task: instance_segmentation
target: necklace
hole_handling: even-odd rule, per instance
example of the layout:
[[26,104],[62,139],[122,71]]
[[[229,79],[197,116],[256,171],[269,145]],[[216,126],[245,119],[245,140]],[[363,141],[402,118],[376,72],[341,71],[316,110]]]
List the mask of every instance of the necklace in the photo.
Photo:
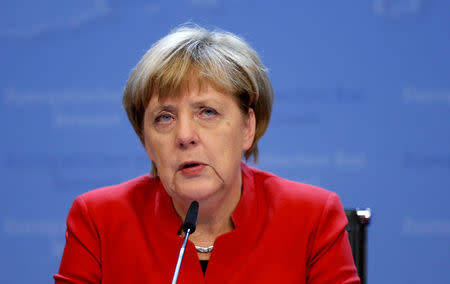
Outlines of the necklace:
[[[196,251],[200,253],[208,253],[212,252],[212,251],[214,247],[213,245],[206,247],[196,246],[195,244]],[[182,234],[180,233],[177,234],[181,237],[182,237]]]
[[213,249],[214,246],[213,245],[208,247],[195,246],[197,252],[202,253],[210,253]]

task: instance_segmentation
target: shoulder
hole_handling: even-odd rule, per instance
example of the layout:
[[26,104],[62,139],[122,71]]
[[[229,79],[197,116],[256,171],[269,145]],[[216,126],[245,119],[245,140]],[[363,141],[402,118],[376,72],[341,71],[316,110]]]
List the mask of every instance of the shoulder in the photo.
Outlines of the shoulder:
[[98,200],[123,198],[123,197],[128,195],[133,194],[143,188],[145,188],[155,182],[155,179],[150,177],[149,175],[144,175],[131,179],[119,184],[107,186],[92,190],[82,194],[78,198],[89,200],[91,200],[94,202]]
[[142,191],[145,189],[151,188],[156,182],[155,178],[151,178],[147,175],[143,175],[138,177],[137,177],[119,184],[107,186],[92,190],[82,194],[75,199],[78,200],[82,200],[91,204],[99,204],[107,202],[122,201],[131,198],[137,194],[142,194]]
[[67,218],[67,224],[68,230],[77,235],[82,235],[89,231],[92,236],[100,233],[98,232],[107,232],[112,228],[117,228],[129,222],[138,215],[144,215],[145,211],[150,200],[154,198],[156,190],[159,184],[159,179],[155,178],[150,178],[147,174],[119,184],[100,188],[84,193],[74,199]]
[[267,198],[275,202],[280,201],[297,204],[307,205],[308,204],[312,206],[314,205],[325,204],[330,198],[333,199],[338,198],[337,194],[331,191],[316,186],[303,183],[282,178],[272,173],[264,171],[248,166],[246,166],[247,170],[253,178],[256,190],[264,192]]
[[344,230],[347,222],[342,204],[338,195],[331,191],[315,186],[282,178],[271,173],[248,167],[248,170],[254,181],[254,188],[257,193],[259,201],[263,203],[269,219],[286,230],[298,230],[298,233],[303,232],[313,233],[323,227],[335,230],[340,232]]
[[92,212],[101,212],[105,214],[110,214],[114,210],[118,210],[135,207],[151,196],[154,191],[152,189],[156,187],[158,183],[157,178],[152,178],[148,175],[143,175],[124,182],[120,184],[102,187],[82,194],[75,199],[72,208],[77,206]]
[[254,188],[257,193],[258,199],[263,202],[269,216],[283,218],[291,220],[294,215],[299,226],[304,228],[309,227],[311,228],[322,222],[324,218],[327,219],[331,216],[340,220],[341,225],[345,226],[346,220],[343,207],[339,196],[333,192],[316,186],[290,180],[282,178],[274,174],[246,166],[247,175],[251,176],[254,184]]

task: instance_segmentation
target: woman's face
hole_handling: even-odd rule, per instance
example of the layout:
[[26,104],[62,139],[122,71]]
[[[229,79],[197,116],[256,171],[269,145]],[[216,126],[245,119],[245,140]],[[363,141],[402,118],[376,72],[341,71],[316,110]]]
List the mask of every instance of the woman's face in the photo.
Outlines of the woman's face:
[[243,151],[248,150],[252,145],[255,129],[255,118],[253,110],[249,111],[248,116],[243,114],[231,94],[220,93],[207,84],[200,89],[197,85],[192,84],[178,96],[161,101],[154,95],[146,109],[144,119],[144,134],[145,148],[149,157],[156,165],[159,176],[166,190],[175,202],[188,202],[194,200],[202,201],[215,196],[223,196],[232,191],[240,191],[241,183],[241,170],[240,165]]

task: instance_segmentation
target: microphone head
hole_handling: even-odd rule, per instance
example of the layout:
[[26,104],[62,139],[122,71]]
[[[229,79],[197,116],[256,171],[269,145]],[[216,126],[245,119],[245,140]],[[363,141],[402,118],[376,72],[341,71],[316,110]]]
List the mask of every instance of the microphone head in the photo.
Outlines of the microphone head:
[[196,229],[198,214],[199,205],[197,201],[193,201],[190,206],[186,215],[186,216],[185,220],[183,224],[183,231],[186,233],[189,228],[190,230],[190,234],[194,233]]

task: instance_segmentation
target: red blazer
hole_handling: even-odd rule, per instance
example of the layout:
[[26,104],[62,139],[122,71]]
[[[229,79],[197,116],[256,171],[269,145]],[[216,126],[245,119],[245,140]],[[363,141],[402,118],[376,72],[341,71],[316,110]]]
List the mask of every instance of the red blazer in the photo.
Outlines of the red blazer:
[[[193,243],[188,243],[177,283],[359,283],[345,227],[347,220],[338,196],[331,192],[316,187],[282,179],[272,174],[255,169],[242,164],[243,188],[241,199],[231,217],[236,229],[217,238],[204,276]],[[142,176],[119,185],[102,188],[84,194],[75,199],[67,219],[66,244],[59,271],[54,276],[56,283],[170,283],[172,278],[182,240],[177,234],[182,223],[159,179]]]

